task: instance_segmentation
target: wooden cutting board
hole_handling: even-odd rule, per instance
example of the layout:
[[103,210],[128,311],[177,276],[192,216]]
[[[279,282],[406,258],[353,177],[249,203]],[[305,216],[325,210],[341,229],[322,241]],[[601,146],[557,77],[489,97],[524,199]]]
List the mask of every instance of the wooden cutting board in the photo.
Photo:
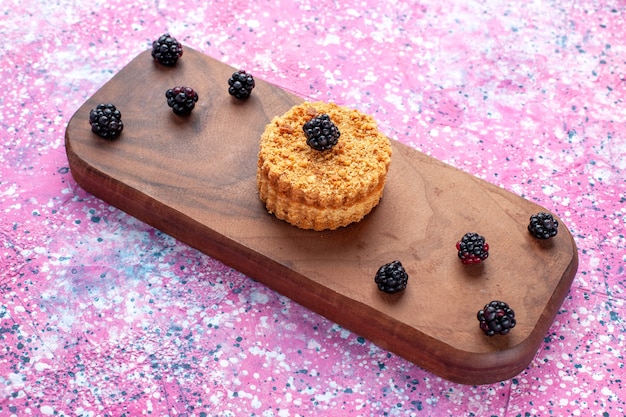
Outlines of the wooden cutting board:
[[[139,55],[90,98],[72,117],[66,131],[66,150],[73,178],[88,192],[238,270],[350,330],[444,378],[466,384],[490,383],[514,377],[531,362],[569,289],[579,263],[574,239],[561,221],[558,236],[546,242],[533,238],[526,229],[530,215],[546,209],[392,140],[392,161],[383,200],[363,221],[335,231],[317,232],[297,229],[267,213],[258,196],[255,181],[259,137],[268,121],[304,100],[260,79],[249,100],[241,102],[227,95],[227,80],[235,69],[186,46],[183,57],[171,68],[154,63],[148,50]],[[493,299],[507,302],[516,311],[517,325],[508,336],[487,337],[479,330],[476,312]],[[87,114],[99,103],[114,103],[121,112],[126,127],[118,140],[110,141],[91,134]],[[402,294],[388,295],[378,291],[373,278],[379,266],[397,259],[403,263],[410,277],[408,287]],[[468,231],[482,234],[491,246],[489,259],[477,266],[463,266],[458,258],[454,244]],[[196,89],[200,99],[189,117],[176,116],[166,104],[165,91],[180,84]]]

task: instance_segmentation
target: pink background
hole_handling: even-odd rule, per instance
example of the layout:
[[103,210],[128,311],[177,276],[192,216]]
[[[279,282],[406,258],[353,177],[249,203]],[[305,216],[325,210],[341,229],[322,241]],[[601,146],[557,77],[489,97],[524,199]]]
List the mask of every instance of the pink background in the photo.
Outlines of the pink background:
[[[5,416],[383,416],[441,415],[466,416],[597,415],[626,415],[625,322],[626,105],[624,101],[626,69],[625,1],[397,1],[261,0],[256,2],[159,0],[144,3],[118,0],[3,0],[0,9],[0,336],[0,415]],[[536,202],[562,217],[579,246],[580,266],[567,298],[530,366],[518,376],[501,383],[471,387],[448,382],[313,313],[260,284],[131,217],[83,191],[71,178],[64,147],[64,129],[76,109],[127,63],[167,30],[183,43],[306,98],[334,101],[372,114],[388,136]]]

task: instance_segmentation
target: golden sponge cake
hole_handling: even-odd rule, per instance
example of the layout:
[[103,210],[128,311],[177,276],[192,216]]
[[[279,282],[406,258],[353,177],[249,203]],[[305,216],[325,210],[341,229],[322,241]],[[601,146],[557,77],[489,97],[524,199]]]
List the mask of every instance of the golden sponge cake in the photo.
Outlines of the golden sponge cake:
[[[267,210],[278,218],[302,229],[331,230],[360,221],[378,204],[382,196],[392,152],[389,139],[380,133],[373,118],[358,111],[331,103],[313,102],[294,106],[282,116],[276,117],[267,125],[261,137],[258,159],[257,182],[260,199],[265,203]],[[328,150],[318,151],[308,146],[303,129],[304,123],[321,114],[327,114],[341,132],[337,145]]]

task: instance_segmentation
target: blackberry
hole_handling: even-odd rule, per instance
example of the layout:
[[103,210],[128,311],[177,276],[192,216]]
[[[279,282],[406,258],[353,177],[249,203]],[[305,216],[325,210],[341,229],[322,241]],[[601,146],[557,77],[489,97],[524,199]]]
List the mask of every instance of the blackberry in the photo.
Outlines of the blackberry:
[[485,241],[484,237],[476,233],[470,233],[465,234],[460,241],[455,244],[458,251],[458,256],[461,260],[463,264],[476,264],[486,259],[489,255],[488,251],[490,246]]
[[175,65],[177,61],[183,54],[183,46],[174,38],[167,33],[160,36],[157,40],[153,41],[151,54],[154,59],[160,63],[167,66],[171,66]]
[[539,239],[548,239],[557,235],[558,231],[558,221],[549,213],[544,212],[540,212],[536,214],[533,214],[530,218],[530,222],[528,226],[529,232],[534,236]]
[[108,138],[113,139],[120,135],[124,126],[121,117],[120,111],[116,109],[115,105],[107,103],[105,104],[98,104],[96,108],[91,110],[89,114],[89,122],[92,128],[92,132],[104,138]]
[[405,270],[400,261],[397,260],[380,267],[375,276],[375,281],[379,289],[387,293],[395,293],[403,290],[406,288],[408,280],[408,275]]
[[167,90],[165,94],[168,104],[176,114],[183,115],[189,114],[195,106],[195,104],[198,100],[198,95],[191,87],[179,86]]
[[312,148],[319,151],[329,150],[338,143],[338,139],[340,136],[340,132],[327,114],[322,114],[313,118],[304,124],[303,129],[307,140],[307,144]]
[[479,325],[481,330],[488,336],[492,336],[496,334],[506,335],[516,324],[515,313],[505,302],[499,301],[491,301],[490,303],[484,306],[484,308],[477,313],[477,317],[480,323]]
[[238,99],[243,100],[247,99],[250,95],[252,91],[255,86],[255,81],[252,75],[243,70],[238,71],[234,72],[228,81],[229,86],[228,93]]

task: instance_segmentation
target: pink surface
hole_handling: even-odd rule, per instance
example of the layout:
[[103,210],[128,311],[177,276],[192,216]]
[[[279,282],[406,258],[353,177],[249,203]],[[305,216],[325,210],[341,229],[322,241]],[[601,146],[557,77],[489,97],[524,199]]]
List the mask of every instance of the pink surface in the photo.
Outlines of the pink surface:
[[[0,147],[0,415],[5,416],[349,416],[452,415],[456,416],[625,415],[626,264],[625,225],[626,200],[625,5],[624,1],[503,3],[499,1],[345,2],[320,1],[196,2],[172,0],[142,4],[118,0],[96,1],[3,0],[0,10],[0,123],[3,141]],[[81,190],[71,178],[64,148],[64,128],[76,109],[129,61],[167,30],[187,45],[305,97],[333,101],[371,113],[388,136],[543,205],[563,218],[579,245],[580,266],[572,288],[531,365],[515,378],[492,385],[466,386],[448,382],[309,311],[243,275],[153,229]]]

